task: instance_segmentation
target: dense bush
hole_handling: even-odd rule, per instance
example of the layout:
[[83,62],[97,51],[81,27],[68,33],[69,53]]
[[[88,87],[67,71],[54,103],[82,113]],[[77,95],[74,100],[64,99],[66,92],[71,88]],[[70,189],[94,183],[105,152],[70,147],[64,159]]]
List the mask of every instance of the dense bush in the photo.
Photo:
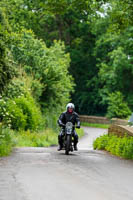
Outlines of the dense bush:
[[94,149],[105,150],[106,150],[110,152],[115,155],[128,159],[133,159],[133,137],[125,135],[124,137],[119,137],[115,135],[105,135],[101,136],[94,141],[93,145]]
[[42,117],[38,106],[36,104],[34,100],[31,96],[23,97],[25,96],[20,96],[20,97],[12,99],[2,99],[0,102],[0,117],[4,124],[12,128],[13,129],[18,130],[20,129],[25,130],[29,129],[31,130],[35,130],[39,129],[39,125],[40,125],[42,121]]
[[17,77],[16,79],[16,77],[12,79],[6,88],[3,94],[3,97],[13,99],[21,96],[27,93],[25,89],[25,80],[24,82],[23,77]]
[[108,135],[104,135],[99,137],[94,141],[93,145],[94,149],[97,149],[104,150],[106,146],[108,143],[108,139],[109,139]]
[[26,121],[25,130],[29,129],[31,130],[35,130],[39,129],[39,126],[41,122],[41,113],[38,107],[35,103],[34,99],[31,96],[25,97],[22,96],[22,97],[15,99],[15,102],[19,109],[20,108],[22,110],[23,114],[26,118]]

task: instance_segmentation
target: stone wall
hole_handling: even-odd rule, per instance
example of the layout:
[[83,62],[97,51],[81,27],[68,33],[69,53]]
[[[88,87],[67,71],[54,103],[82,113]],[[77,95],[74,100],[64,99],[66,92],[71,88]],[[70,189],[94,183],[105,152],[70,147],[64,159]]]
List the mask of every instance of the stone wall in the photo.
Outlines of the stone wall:
[[102,117],[92,116],[80,115],[80,121],[83,122],[93,123],[97,123],[98,125],[98,123],[101,124],[110,124],[111,122],[108,118],[104,117]]
[[125,120],[116,118],[112,118],[111,120],[111,124],[120,125],[126,125],[124,126],[128,125],[128,120]]
[[108,134],[115,134],[119,136],[125,136],[123,135],[128,134],[129,136],[133,136],[133,127],[128,126],[128,121],[126,120],[119,119],[115,118],[111,119],[111,120],[105,117],[92,116],[80,115],[80,118],[81,122],[93,123],[98,124],[110,124],[110,127],[108,129]]
[[118,125],[114,125],[114,124],[110,126],[108,130],[108,134],[115,134],[119,136],[124,136],[126,134],[130,136],[133,136],[133,127]]
[[128,121],[126,120],[119,119],[115,118],[111,119],[111,120],[105,117],[91,116],[84,115],[80,115],[80,118],[81,122],[95,123],[98,124],[114,124],[123,125],[127,125],[128,123]]

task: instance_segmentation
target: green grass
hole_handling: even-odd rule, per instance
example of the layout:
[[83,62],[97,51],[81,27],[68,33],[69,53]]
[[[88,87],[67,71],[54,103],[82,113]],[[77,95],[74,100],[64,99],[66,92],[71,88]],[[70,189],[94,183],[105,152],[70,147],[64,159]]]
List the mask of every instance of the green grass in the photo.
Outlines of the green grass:
[[[40,133],[32,133],[29,131],[22,131],[18,133],[15,133],[14,138],[14,142],[16,145],[16,147],[47,147],[51,146],[58,145],[58,134],[51,129],[48,129]],[[81,127],[81,129],[76,129],[77,134],[78,132],[79,138],[83,136],[84,135],[84,131]]]
[[98,124],[92,123],[82,122],[81,125],[84,126],[90,127],[101,128],[108,129],[110,125],[108,124]]
[[[47,147],[51,146],[58,145],[58,133],[57,133],[51,129],[47,129],[39,133],[40,132],[32,132],[28,130],[29,131],[21,131],[17,132],[13,131],[8,128],[3,128],[1,125],[0,127],[0,156],[7,156],[11,153],[14,146],[17,147]],[[84,135],[84,131],[81,127],[81,129],[76,129],[77,134],[78,132],[79,138],[83,136]]]
[[76,131],[80,139],[83,135],[84,137],[84,129],[82,128],[78,129],[76,129]]
[[0,126],[0,156],[6,156],[10,154],[14,145],[13,139],[12,138],[13,132],[8,128],[6,128],[1,125]]
[[133,138],[132,136],[128,136],[126,135],[123,137],[119,137],[116,135],[104,135],[99,137],[94,141],[93,145],[94,149],[105,150],[109,152],[114,155],[118,156],[122,158],[131,159],[133,160]]
[[33,133],[29,131],[21,131],[18,135],[18,133],[15,134],[14,139],[17,147],[48,147],[53,145],[57,145],[58,143],[57,139],[57,135],[52,129],[48,129],[44,131],[39,133],[33,132],[35,133]]

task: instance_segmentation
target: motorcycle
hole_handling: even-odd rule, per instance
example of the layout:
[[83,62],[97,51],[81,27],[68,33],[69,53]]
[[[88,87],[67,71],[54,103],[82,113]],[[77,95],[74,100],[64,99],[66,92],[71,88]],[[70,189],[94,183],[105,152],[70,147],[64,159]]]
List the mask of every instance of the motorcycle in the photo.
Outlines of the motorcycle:
[[70,150],[72,152],[74,149],[74,141],[72,137],[73,129],[74,131],[74,126],[71,122],[67,122],[65,126],[65,133],[63,141],[63,149],[65,150],[65,154],[68,155],[69,155]]

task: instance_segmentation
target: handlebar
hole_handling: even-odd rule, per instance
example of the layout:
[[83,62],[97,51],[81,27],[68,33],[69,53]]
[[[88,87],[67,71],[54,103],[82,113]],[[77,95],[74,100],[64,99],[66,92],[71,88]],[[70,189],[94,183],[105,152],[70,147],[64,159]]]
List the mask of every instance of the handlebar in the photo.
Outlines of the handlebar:
[[[78,126],[74,125],[71,127],[76,128],[80,128],[80,126],[76,125]],[[59,126],[66,127],[66,125],[64,124],[62,124]]]

